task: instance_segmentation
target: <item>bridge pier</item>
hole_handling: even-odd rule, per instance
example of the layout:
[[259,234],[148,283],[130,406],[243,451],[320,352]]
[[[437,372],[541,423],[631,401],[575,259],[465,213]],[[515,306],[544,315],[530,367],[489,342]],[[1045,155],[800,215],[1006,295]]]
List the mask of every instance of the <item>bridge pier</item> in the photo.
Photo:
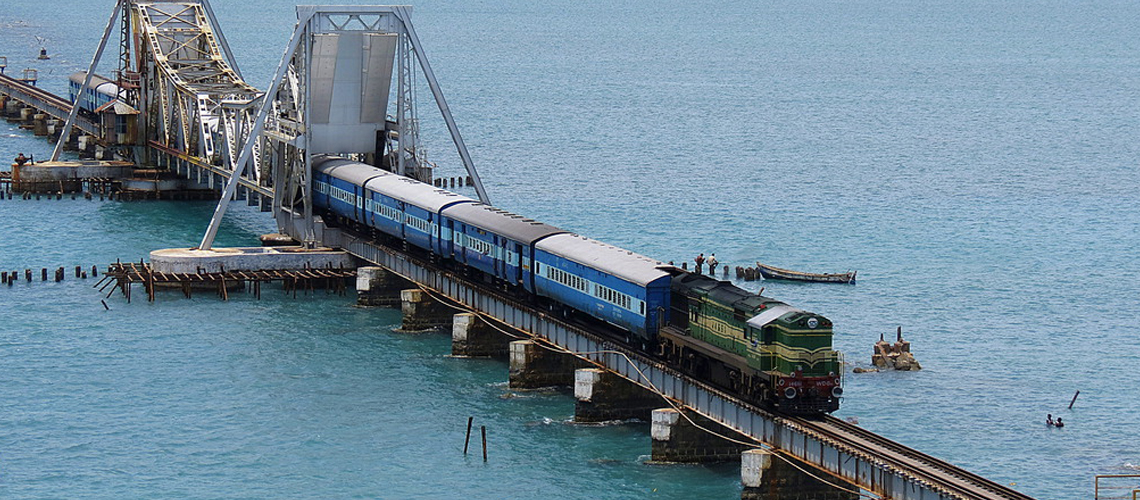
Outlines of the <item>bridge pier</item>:
[[454,311],[449,307],[434,299],[424,291],[418,289],[408,289],[400,291],[401,307],[403,314],[401,330],[407,332],[424,331],[449,325]]
[[415,285],[395,274],[377,266],[359,267],[356,281],[357,299],[357,304],[364,306],[376,306],[393,307],[401,304],[401,291]]
[[[738,460],[744,450],[751,447],[730,441],[720,436],[738,437],[737,433],[694,412],[687,410],[684,417],[679,410],[671,408],[653,409],[651,420],[651,433],[652,439],[651,460],[655,462],[694,463],[703,463],[726,462]],[[715,435],[707,431],[719,434]]]
[[493,328],[477,315],[470,313],[462,313],[453,315],[452,332],[452,356],[507,358],[510,353],[510,343],[514,339]]
[[802,472],[788,462],[789,458],[777,457],[767,450],[761,449],[748,449],[741,454],[741,479],[743,488],[741,496],[742,500],[858,500],[859,494],[838,489]]
[[583,368],[575,371],[574,392],[576,400],[574,421],[588,423],[634,419],[649,421],[653,410],[661,406],[662,400],[661,396],[636,385],[608,370],[597,368]]
[[44,113],[36,113],[32,116],[33,134],[37,136],[44,136],[48,135],[47,120],[47,115]]
[[540,345],[535,340],[518,340],[510,343],[509,352],[509,387],[513,389],[532,389],[556,386],[568,386],[574,383],[574,372],[583,362],[572,355],[552,351]]

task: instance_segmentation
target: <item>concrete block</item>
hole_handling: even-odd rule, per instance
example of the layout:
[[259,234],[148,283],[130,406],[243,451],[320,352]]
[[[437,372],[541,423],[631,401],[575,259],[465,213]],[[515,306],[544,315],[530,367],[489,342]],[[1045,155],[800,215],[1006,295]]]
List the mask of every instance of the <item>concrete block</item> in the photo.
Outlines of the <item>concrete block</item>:
[[610,371],[598,368],[583,368],[575,371],[574,390],[576,400],[575,409],[575,421],[584,423],[634,419],[649,421],[653,410],[659,407],[662,402],[661,396],[637,385]]
[[365,266],[357,269],[357,277],[356,284],[358,305],[371,306],[394,307],[401,304],[401,291],[416,286],[409,281],[380,267],[374,266]]
[[510,344],[514,339],[487,324],[475,314],[469,313],[461,313],[453,315],[452,330],[452,354],[456,356],[505,358],[509,356]]
[[403,315],[401,330],[408,332],[430,330],[446,326],[450,324],[454,310],[447,306],[437,301],[421,289],[408,289],[400,291],[401,307]]
[[812,470],[805,464],[798,464],[798,468],[788,462],[789,458],[776,456],[764,449],[748,449],[741,454],[741,480],[743,488],[741,496],[742,500],[857,500],[860,496],[853,492],[857,488],[849,486],[843,489],[837,488],[820,480],[824,473],[820,472],[814,477],[799,470]]
[[[750,447],[729,440],[720,436],[728,436],[736,439],[745,440],[742,436],[694,412],[687,411],[687,419],[678,410],[671,408],[653,410],[651,418],[651,434],[652,440],[651,459],[656,462],[697,463],[729,462],[739,460],[743,450]],[[717,434],[711,433],[703,429],[711,430]],[[690,419],[701,427],[692,424]]]
[[539,345],[534,340],[522,340],[510,342],[509,367],[509,386],[514,389],[532,389],[544,387],[569,386],[574,383],[574,371],[586,363],[572,355],[549,350]]

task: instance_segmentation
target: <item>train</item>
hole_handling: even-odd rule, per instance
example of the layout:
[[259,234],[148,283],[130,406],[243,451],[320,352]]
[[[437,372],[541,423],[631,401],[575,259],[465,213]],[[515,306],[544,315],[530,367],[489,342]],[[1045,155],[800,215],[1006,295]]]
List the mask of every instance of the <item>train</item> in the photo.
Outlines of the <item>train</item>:
[[83,87],[86,77],[86,72],[77,72],[69,76],[69,100],[74,103],[78,102],[80,110],[90,115],[94,115],[101,108],[117,99],[119,92],[119,86],[114,82],[99,75],[93,75],[91,81],[87,87]]
[[518,296],[522,300],[571,320],[597,324],[617,341],[756,404],[791,415],[818,415],[837,411],[842,394],[842,359],[832,347],[833,324],[826,318],[744,290],[731,283],[668,265],[646,256],[492,206],[479,201],[362,163],[336,156],[313,156],[313,207],[328,225],[346,228],[422,256],[440,266]]

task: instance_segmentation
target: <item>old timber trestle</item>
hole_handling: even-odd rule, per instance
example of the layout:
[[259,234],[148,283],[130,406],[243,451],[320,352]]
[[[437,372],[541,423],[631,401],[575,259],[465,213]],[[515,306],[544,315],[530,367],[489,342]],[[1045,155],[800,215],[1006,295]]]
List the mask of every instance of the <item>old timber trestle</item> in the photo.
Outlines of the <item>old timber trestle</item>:
[[533,334],[609,370],[634,383],[671,399],[782,454],[793,457],[846,482],[891,499],[908,500],[999,499],[1031,500],[1031,497],[833,417],[816,421],[775,415],[717,389],[578,326],[566,322],[448,272],[436,269],[419,259],[336,229],[319,227],[318,236],[324,245],[344,249],[358,258],[378,265],[467,307],[495,318],[513,328]]

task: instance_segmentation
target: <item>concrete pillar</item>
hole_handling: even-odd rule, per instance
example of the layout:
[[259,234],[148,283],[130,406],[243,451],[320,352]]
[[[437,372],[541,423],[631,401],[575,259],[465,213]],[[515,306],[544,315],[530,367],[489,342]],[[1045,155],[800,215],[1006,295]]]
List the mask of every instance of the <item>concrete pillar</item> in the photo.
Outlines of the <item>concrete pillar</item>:
[[576,399],[575,412],[575,421],[587,423],[634,419],[649,421],[653,411],[662,404],[661,396],[637,385],[610,371],[598,368],[583,368],[575,371],[574,395]]
[[476,315],[471,313],[462,313],[453,315],[452,330],[452,354],[456,356],[505,358],[509,356],[512,338],[490,326]]
[[670,408],[653,410],[651,420],[651,433],[652,439],[651,460],[658,462],[705,463],[734,461],[739,459],[741,452],[750,447],[727,440],[702,429],[707,429],[721,435],[743,440],[738,434],[691,411],[686,411],[686,415],[698,424],[701,428],[694,425],[677,410]]
[[400,291],[401,307],[403,314],[402,331],[422,331],[446,326],[450,324],[454,310],[437,301],[421,289],[409,289]]
[[34,116],[36,109],[29,107],[22,107],[19,111],[19,120],[22,122],[26,122],[30,120]]
[[37,136],[44,136],[48,135],[46,119],[47,121],[47,115],[43,113],[37,113],[32,116],[33,122],[33,133]]
[[574,370],[584,363],[572,355],[559,352],[555,352],[541,346],[532,340],[519,340],[510,343],[509,366],[509,387],[516,389],[530,389],[557,386],[568,386],[574,383]]
[[[742,500],[858,500],[858,494],[831,486],[814,477],[806,474],[789,463],[786,458],[776,456],[764,449],[748,449],[741,454],[741,479],[743,487],[741,496]],[[805,465],[800,465],[806,470],[811,470]],[[848,491],[857,488],[848,486]],[[818,477],[824,477],[821,472]]]
[[369,306],[375,306],[394,307],[401,304],[401,291],[415,285],[403,278],[380,267],[370,266],[357,268],[356,286],[358,305]]

